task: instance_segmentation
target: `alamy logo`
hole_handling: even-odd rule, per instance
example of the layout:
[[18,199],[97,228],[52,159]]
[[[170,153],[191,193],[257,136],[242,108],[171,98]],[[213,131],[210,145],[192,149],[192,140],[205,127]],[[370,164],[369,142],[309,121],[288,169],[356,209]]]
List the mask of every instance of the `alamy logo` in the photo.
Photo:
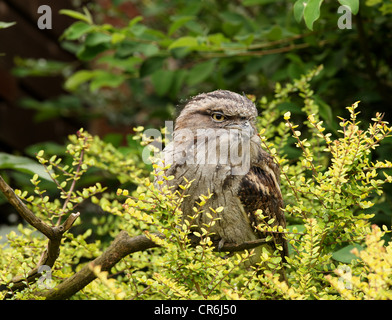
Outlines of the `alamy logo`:
[[343,5],[338,7],[337,13],[341,15],[338,20],[337,24],[339,29],[343,30],[344,29],[352,29],[352,12],[349,6]]
[[50,6],[48,5],[42,5],[38,7],[37,13],[42,15],[38,18],[37,24],[38,28],[42,30],[45,29],[52,29],[52,10]]
[[[42,30],[47,29],[52,29],[52,8],[48,5],[42,5],[38,7],[37,13],[41,15],[38,19],[37,24],[38,28]],[[337,23],[339,29],[343,30],[344,29],[352,29],[352,12],[350,7],[346,5],[342,5],[338,8],[337,12],[340,16]]]
[[39,289],[43,290],[44,289],[50,289],[54,288],[54,284],[52,278],[52,273],[51,268],[47,265],[40,265],[38,269],[38,273],[42,275],[41,276],[38,280],[37,284]]
[[352,288],[352,281],[351,283],[352,277],[351,269],[349,266],[345,265],[342,265],[338,267],[338,273],[340,276],[338,280],[338,284],[341,289],[346,289],[351,290]]

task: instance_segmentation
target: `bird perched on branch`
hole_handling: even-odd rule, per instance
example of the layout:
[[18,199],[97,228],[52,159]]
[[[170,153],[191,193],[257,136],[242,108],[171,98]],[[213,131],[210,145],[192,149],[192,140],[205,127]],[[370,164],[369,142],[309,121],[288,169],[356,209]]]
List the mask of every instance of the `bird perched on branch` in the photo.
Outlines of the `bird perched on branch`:
[[[184,178],[192,182],[183,200],[181,208],[185,217],[193,215],[200,195],[213,194],[206,201],[203,210],[209,210],[209,215],[202,211],[193,222],[200,227],[211,222],[211,216],[218,219],[210,229],[221,246],[226,242],[238,244],[258,239],[271,238],[265,245],[270,251],[279,247],[282,257],[287,256],[287,244],[282,234],[278,232],[267,232],[259,226],[269,222],[271,227],[276,226],[286,227],[285,217],[282,211],[283,203],[280,187],[280,172],[278,166],[267,152],[263,150],[255,125],[257,110],[253,102],[245,96],[226,90],[219,90],[208,93],[202,93],[190,99],[180,113],[175,122],[173,140],[163,151],[164,166],[171,164],[170,168],[165,172],[165,176],[174,176],[174,179],[167,182],[174,190],[185,184]],[[223,207],[223,211],[210,210]]]

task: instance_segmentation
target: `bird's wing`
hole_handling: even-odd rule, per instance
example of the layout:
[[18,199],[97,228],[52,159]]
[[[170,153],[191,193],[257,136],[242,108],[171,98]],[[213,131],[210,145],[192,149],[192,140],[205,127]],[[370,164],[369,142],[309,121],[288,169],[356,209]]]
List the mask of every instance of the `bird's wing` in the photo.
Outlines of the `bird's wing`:
[[[279,226],[286,227],[286,222],[284,214],[282,210],[283,206],[283,200],[279,184],[279,180],[280,171],[278,165],[273,160],[271,156],[264,152],[261,152],[259,160],[252,164],[248,173],[242,178],[238,192],[238,196],[250,221],[255,227],[259,224],[263,225],[274,217],[274,222],[269,226]],[[275,232],[269,233],[258,232],[261,238],[272,235],[275,244],[279,244],[284,248],[281,252],[283,257],[288,256],[288,251],[287,242],[284,238],[282,233]],[[262,209],[262,214],[267,217],[263,221],[255,213],[258,209]]]

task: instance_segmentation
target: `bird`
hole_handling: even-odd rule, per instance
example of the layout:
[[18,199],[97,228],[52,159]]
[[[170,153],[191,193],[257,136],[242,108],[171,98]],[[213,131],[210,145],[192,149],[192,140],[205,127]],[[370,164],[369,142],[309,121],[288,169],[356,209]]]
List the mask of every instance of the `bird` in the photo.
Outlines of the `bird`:
[[[280,169],[272,156],[262,148],[261,140],[256,127],[258,112],[254,103],[246,96],[227,90],[220,90],[202,93],[188,99],[175,120],[172,140],[162,151],[161,160],[165,168],[165,175],[173,178],[164,181],[174,191],[181,191],[185,181],[191,182],[182,201],[181,206],[184,219],[194,214],[202,195],[205,195],[203,208],[192,221],[197,231],[209,224],[209,231],[222,249],[225,243],[239,244],[259,239],[266,239],[269,235],[271,240],[264,245],[270,252],[279,248],[283,260],[288,254],[287,243],[282,232],[267,232],[260,225],[264,225],[269,221],[271,227],[276,226],[286,227],[286,221],[283,210],[283,200],[280,188]],[[251,259],[253,264],[260,260],[261,247],[257,247],[255,257]],[[211,224],[211,216],[216,222]],[[221,207],[224,210],[214,210]]]

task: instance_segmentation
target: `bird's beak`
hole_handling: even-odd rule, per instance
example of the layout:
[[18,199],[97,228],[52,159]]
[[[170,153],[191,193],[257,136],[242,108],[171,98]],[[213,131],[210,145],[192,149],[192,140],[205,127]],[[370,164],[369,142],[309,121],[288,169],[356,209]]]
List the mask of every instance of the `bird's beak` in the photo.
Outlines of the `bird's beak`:
[[249,131],[250,136],[252,136],[254,132],[254,130],[251,125],[249,121],[247,119],[246,121],[242,121],[233,123],[230,124],[225,127],[227,129],[235,129],[243,131]]
[[247,120],[245,121],[244,121],[232,123],[226,126],[226,128],[231,129],[235,129],[242,130],[246,129],[251,128],[250,122]]

